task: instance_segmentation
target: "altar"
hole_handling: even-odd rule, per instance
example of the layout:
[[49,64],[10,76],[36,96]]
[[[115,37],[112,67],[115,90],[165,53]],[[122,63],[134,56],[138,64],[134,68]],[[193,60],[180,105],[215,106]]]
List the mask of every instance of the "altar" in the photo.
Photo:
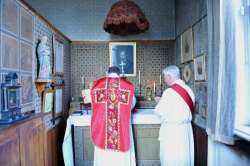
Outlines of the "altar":
[[[154,109],[136,109],[136,112],[131,114],[131,119],[133,131],[136,159],[137,165],[143,165],[147,164],[160,165],[159,152],[160,144],[158,140],[160,124],[160,117],[154,114]],[[90,134],[90,130],[91,112],[90,110],[88,115],[84,110],[84,114],[80,116],[69,116],[67,122],[67,126],[64,138],[63,149],[63,153],[64,157],[65,165],[70,165],[71,166],[75,164],[76,166],[81,165],[93,165],[94,147],[91,141]]]

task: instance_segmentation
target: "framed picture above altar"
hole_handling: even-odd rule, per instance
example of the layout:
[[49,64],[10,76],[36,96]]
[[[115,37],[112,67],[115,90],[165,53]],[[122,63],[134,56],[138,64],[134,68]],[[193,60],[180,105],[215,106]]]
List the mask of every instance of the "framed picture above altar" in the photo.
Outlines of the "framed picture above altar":
[[63,115],[64,109],[64,86],[55,86],[54,91],[55,99],[54,97],[55,101],[54,112],[54,117],[56,118],[62,115]]
[[55,36],[53,38],[54,57],[54,75],[64,76],[64,43]]
[[121,76],[125,75],[127,77],[132,77],[136,76],[136,43],[132,42],[122,42],[118,43],[111,43],[109,44],[110,62],[110,67],[112,66],[116,66],[120,69],[121,75]]

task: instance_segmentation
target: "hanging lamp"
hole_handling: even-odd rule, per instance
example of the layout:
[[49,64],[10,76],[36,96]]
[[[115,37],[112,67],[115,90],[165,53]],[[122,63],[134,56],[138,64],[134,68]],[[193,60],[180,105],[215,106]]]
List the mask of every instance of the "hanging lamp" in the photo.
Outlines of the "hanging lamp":
[[115,3],[111,8],[108,14],[104,23],[104,30],[109,33],[123,36],[131,34],[136,34],[144,32],[149,29],[149,23],[147,19],[143,13],[140,9],[138,5],[133,2],[129,0],[122,0],[120,1]]

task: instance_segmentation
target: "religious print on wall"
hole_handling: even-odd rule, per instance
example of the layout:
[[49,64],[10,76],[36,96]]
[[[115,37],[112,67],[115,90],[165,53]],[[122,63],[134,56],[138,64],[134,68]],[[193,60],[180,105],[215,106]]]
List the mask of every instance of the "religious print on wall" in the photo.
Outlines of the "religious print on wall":
[[193,59],[193,40],[192,27],[191,27],[181,35],[181,63],[186,63],[184,62],[192,61]]
[[111,43],[109,44],[110,62],[110,67],[112,66],[116,66],[120,69],[121,75],[122,76],[124,75],[128,77],[135,76],[136,76],[136,43],[130,42],[123,42],[119,43]]
[[206,65],[205,58],[205,54],[201,54],[200,56],[196,57],[195,56],[194,63],[194,67],[195,77],[195,81],[206,81]]
[[2,55],[1,57],[2,69],[17,70],[19,69],[19,64],[18,47],[18,40],[14,38],[3,33],[1,35],[1,46],[2,50],[1,55]]
[[25,10],[22,8],[20,9],[21,17],[21,36],[22,38],[27,40],[31,42],[33,41],[33,16]]
[[187,85],[191,79],[192,75],[191,69],[190,68],[188,64],[186,64],[183,68],[182,74],[182,78],[185,82]]
[[32,57],[33,53],[33,49],[32,45],[24,43],[25,42],[21,42],[20,48],[21,50],[20,49],[21,55],[21,71],[32,72],[32,68],[33,56]]
[[21,103],[22,105],[29,104],[33,102],[33,91],[32,76],[28,75],[21,75],[21,87],[22,85],[21,92]]
[[61,115],[63,115],[64,107],[64,86],[56,86],[54,90],[55,100],[54,115],[55,118]]
[[202,113],[202,118],[206,119],[207,109],[207,107],[203,106],[201,107]]
[[16,3],[12,0],[2,0],[1,9],[2,13],[1,17],[2,16],[1,28],[17,36],[18,34],[18,8],[19,8],[17,3]]
[[64,44],[60,39],[55,36],[53,37],[54,51],[54,75],[56,75],[63,76],[64,74]]
[[54,94],[54,90],[48,90],[44,91],[43,97],[43,101],[42,112],[45,113],[51,113],[53,108]]

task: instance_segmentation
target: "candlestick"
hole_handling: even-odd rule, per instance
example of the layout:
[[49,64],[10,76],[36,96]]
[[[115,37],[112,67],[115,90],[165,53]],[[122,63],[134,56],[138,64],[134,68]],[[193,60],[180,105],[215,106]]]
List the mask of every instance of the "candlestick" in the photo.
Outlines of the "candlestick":
[[155,92],[155,81],[154,83],[154,94]]
[[84,86],[84,80],[85,82],[84,77],[84,76],[82,76],[82,83]]
[[140,69],[139,71],[139,86],[140,84]]
[[83,75],[82,78],[83,90],[85,87],[85,79]]

